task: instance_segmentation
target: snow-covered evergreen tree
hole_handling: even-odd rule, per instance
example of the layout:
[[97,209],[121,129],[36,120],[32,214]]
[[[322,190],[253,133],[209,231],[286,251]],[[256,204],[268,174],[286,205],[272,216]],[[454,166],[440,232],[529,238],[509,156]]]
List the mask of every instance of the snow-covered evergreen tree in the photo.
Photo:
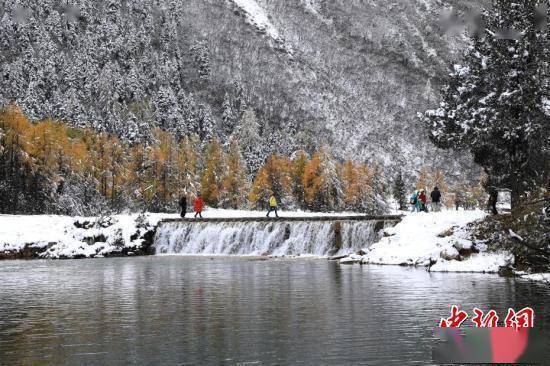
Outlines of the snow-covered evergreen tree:
[[206,142],[210,140],[217,135],[217,128],[211,109],[208,104],[199,104],[197,116],[198,120],[199,130],[197,131],[201,141]]
[[197,71],[202,79],[207,80],[211,73],[211,64],[209,50],[206,41],[198,41],[193,44],[190,49],[191,53],[192,53],[195,64]]
[[183,135],[179,125],[182,120],[182,114],[176,97],[171,87],[169,86],[160,87],[155,104],[156,116],[157,121],[162,128],[173,133],[179,137]]
[[237,127],[234,132],[234,136],[242,150],[243,155],[248,171],[249,177],[252,177],[259,169],[263,163],[267,155],[262,151],[260,133],[260,126],[257,119],[255,111],[251,108],[249,108],[244,113]]
[[228,93],[226,93],[224,97],[223,104],[222,103],[221,134],[224,136],[231,136],[235,127],[236,122],[236,118],[234,109],[233,104]]
[[431,132],[431,139],[439,146],[445,148],[465,148],[471,151],[476,162],[484,168],[489,178],[492,189],[511,189],[513,206],[517,206],[520,195],[531,190],[538,184],[548,184],[550,158],[548,154],[550,117],[545,113],[544,104],[548,97],[548,54],[550,38],[548,27],[542,27],[537,19],[536,7],[541,2],[534,0],[512,2],[505,0],[493,0],[490,7],[481,13],[485,27],[482,33],[473,34],[462,65],[455,65],[448,84],[443,91],[443,99],[438,109],[427,111],[423,118]]
[[199,173],[200,163],[198,153],[199,153],[198,148],[200,145],[198,141],[198,136],[194,134],[186,136],[181,140],[179,145],[177,163],[178,161],[178,174],[177,178],[179,191],[178,192],[178,196],[184,195],[189,196],[194,196],[200,193],[200,178]]
[[402,173],[399,173],[396,177],[394,182],[393,191],[393,196],[396,201],[398,205],[399,210],[406,210],[407,206],[407,197],[405,184]]
[[187,134],[193,133],[198,134],[199,132],[199,118],[198,114],[197,105],[193,94],[189,94],[185,93],[182,88],[178,95],[178,99],[181,111],[182,117],[182,127],[183,131]]
[[331,153],[330,154],[328,146],[321,149],[319,153],[322,163],[323,186],[322,188],[324,197],[325,197],[327,210],[338,210],[342,208],[342,204],[343,190],[338,163]]
[[388,205],[387,198],[389,194],[389,187],[381,165],[377,163],[375,163],[372,168],[372,172],[371,189],[372,194],[370,198],[371,202],[367,211],[367,213],[372,214],[378,214],[383,213],[388,211]]

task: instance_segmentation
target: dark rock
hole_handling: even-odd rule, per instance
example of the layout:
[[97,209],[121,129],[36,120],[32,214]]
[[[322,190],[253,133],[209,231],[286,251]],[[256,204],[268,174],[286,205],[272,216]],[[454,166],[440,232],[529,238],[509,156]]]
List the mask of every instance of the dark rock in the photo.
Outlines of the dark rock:
[[352,265],[357,264],[357,262],[351,261],[340,261],[339,264],[344,265]]
[[34,243],[27,243],[21,250],[17,251],[12,251],[0,252],[0,260],[23,259],[35,259],[40,258],[40,255],[50,248],[54,243],[50,243],[46,246],[39,246]]
[[332,256],[328,258],[328,260],[333,261],[339,260],[347,257],[347,255],[343,255],[339,256]]
[[337,221],[332,224],[332,229],[334,233],[334,239],[333,248],[337,251],[339,251],[342,247],[342,223],[339,221]]
[[454,243],[453,246],[458,252],[460,256],[460,260],[467,258],[473,254],[479,253],[479,249],[473,244],[469,246],[464,246],[459,243]]
[[143,229],[138,229],[130,238],[132,242],[139,240],[141,240],[141,244],[137,244],[130,248],[121,248],[121,255],[128,255],[129,251],[132,251],[135,256],[151,255],[155,255],[155,249],[153,245],[157,227],[154,227],[149,230],[142,232]]
[[363,256],[367,254],[366,252],[361,249],[355,253],[358,255]]
[[438,262],[437,261],[437,260],[433,258],[430,258],[429,262],[430,263],[426,266],[428,271],[430,271],[431,267]]
[[153,245],[157,227],[154,227],[153,229],[146,232],[142,237],[142,247],[145,254],[146,255],[154,255],[155,253],[155,249]]
[[291,232],[290,227],[290,225],[286,225],[285,227],[285,231],[283,241],[285,241],[289,239],[290,237]]
[[513,269],[509,266],[504,266],[506,267],[500,267],[498,273],[501,277],[507,277],[511,278],[512,277],[516,277],[516,276]]
[[98,235],[92,236],[88,236],[84,237],[82,241],[86,242],[88,245],[92,245],[99,242],[106,242],[107,240],[107,239],[104,234],[100,234]]
[[439,238],[443,238],[451,236],[455,233],[454,232],[455,227],[452,227],[442,232],[437,235]]
[[96,226],[103,228],[107,228],[111,226],[115,223],[115,220],[111,217],[100,217],[96,223]]
[[473,246],[469,249],[462,248],[458,249],[457,249],[461,258],[462,259],[467,258],[473,254],[478,253],[479,253],[479,250]]
[[87,229],[93,228],[92,227],[96,224],[92,221],[83,221],[81,222],[77,220],[73,224],[76,228]]
[[461,260],[459,252],[453,247],[449,249],[445,249],[440,253],[440,257],[448,261],[455,260]]

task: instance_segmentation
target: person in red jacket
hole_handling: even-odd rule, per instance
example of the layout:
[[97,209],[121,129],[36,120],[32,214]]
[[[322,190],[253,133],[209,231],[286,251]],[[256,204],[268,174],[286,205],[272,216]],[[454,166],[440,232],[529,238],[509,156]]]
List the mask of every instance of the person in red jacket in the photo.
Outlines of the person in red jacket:
[[421,203],[420,207],[420,211],[428,212],[427,211],[427,205],[426,207],[427,200],[426,193],[424,189],[422,189],[419,194],[418,197],[419,202]]
[[198,195],[194,202],[194,206],[195,216],[193,217],[197,218],[197,214],[200,218],[204,218],[202,216],[202,212],[204,204],[204,203],[200,195]]

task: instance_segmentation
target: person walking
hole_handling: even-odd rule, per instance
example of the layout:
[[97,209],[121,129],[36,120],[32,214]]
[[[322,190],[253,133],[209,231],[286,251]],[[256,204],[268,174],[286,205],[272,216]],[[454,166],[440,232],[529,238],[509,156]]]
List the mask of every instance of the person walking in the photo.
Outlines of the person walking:
[[200,195],[200,193],[195,200],[194,203],[194,208],[195,214],[194,216],[196,219],[198,215],[202,220],[202,212],[204,205],[204,203]]
[[269,197],[269,209],[267,214],[266,217],[269,217],[270,214],[273,210],[275,213],[275,215],[278,219],[278,213],[277,200],[274,195],[271,195],[270,199]]
[[181,210],[180,216],[183,218],[185,218],[187,207],[187,199],[185,193],[180,199],[179,203]]
[[420,212],[422,211],[427,212],[426,201],[427,203],[427,198],[424,189],[421,189],[418,195],[417,201],[418,207],[418,211]]
[[431,208],[433,212],[440,212],[441,210],[441,193],[438,187],[436,186],[430,194],[431,200]]
[[418,204],[418,195],[419,193],[416,189],[411,196],[410,199],[409,203],[410,203],[412,207],[411,211],[414,213],[415,212],[417,212]]

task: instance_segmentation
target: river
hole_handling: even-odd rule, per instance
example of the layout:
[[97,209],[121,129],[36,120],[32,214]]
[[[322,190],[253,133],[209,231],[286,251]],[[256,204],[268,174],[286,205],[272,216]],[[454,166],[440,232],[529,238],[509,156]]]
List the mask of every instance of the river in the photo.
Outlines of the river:
[[429,273],[422,269],[387,266],[346,266],[320,259],[296,259],[260,260],[256,258],[155,256],[151,257],[56,261],[0,261],[0,364],[286,364],[425,364],[431,361],[434,328],[441,317],[450,316],[450,304],[457,304],[470,313],[475,306],[485,310],[494,309],[503,319],[509,306],[518,309],[532,305],[536,314],[535,326],[548,332],[550,328],[550,288],[546,285],[482,274]]

